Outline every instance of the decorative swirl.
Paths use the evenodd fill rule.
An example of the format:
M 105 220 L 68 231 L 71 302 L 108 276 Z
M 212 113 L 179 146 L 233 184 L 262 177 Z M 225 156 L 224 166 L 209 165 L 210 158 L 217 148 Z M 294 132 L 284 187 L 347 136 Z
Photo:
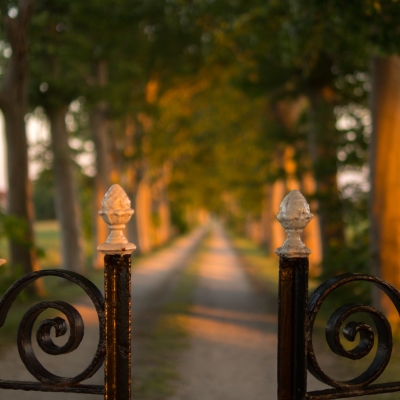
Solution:
M 50 308 L 56 309 L 64 314 L 68 321 L 68 325 L 64 319 L 59 317 L 42 321 L 38 327 L 36 335 L 37 341 L 41 349 L 48 354 L 57 355 L 70 353 L 80 345 L 84 332 L 84 326 L 82 318 L 78 311 L 71 305 L 62 301 L 44 302 L 35 305 L 28 310 L 21 321 L 18 332 L 18 348 L 21 359 L 30 373 L 43 383 L 49 385 L 58 386 L 75 385 L 94 375 L 103 363 L 105 355 L 105 330 L 104 297 L 97 287 L 86 278 L 74 272 L 62 270 L 43 270 L 27 274 L 12 285 L 3 296 L 0 302 L 0 327 L 4 325 L 9 310 L 13 302 L 24 288 L 39 278 L 46 276 L 55 276 L 64 278 L 80 286 L 92 300 L 98 315 L 100 335 L 96 352 L 93 359 L 84 371 L 73 377 L 61 377 L 53 374 L 43 367 L 36 357 L 32 345 L 32 332 L 35 321 L 43 311 Z M 65 335 L 69 326 L 70 330 L 69 338 L 63 346 L 55 345 L 50 336 L 51 329 L 55 328 L 56 338 Z
M 340 340 L 340 329 L 345 320 L 356 313 L 365 313 L 370 316 L 375 325 L 378 337 L 376 354 L 370 366 L 360 375 L 353 379 L 346 381 L 335 380 L 323 372 L 316 359 L 312 341 L 313 328 L 316 316 L 324 300 L 336 289 L 348 283 L 356 281 L 367 281 L 372 283 L 387 294 L 400 314 L 400 293 L 391 285 L 385 281 L 374 276 L 359 274 L 343 274 L 330 279 L 317 288 L 309 299 L 308 320 L 309 327 L 307 336 L 308 354 L 308 369 L 317 379 L 333 387 L 344 389 L 356 389 L 367 386 L 378 378 L 385 369 L 390 360 L 392 349 L 392 333 L 390 325 L 385 316 L 379 311 L 372 307 L 358 304 L 348 304 L 336 310 L 329 319 L 326 326 L 326 339 L 331 350 L 336 354 L 354 360 L 360 359 L 369 354 L 374 345 L 375 338 L 374 332 L 368 324 L 357 322 L 348 322 L 343 330 L 344 337 L 354 343 L 358 332 L 360 336 L 358 345 L 350 350 L 345 350 Z

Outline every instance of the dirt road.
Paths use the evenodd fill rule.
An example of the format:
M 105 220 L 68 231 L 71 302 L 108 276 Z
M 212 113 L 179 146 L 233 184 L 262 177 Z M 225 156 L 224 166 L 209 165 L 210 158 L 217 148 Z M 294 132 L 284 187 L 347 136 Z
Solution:
M 194 307 L 190 319 L 191 346 L 180 358 L 179 365 L 181 379 L 177 385 L 177 391 L 171 400 L 241 400 L 276 399 L 277 299 L 256 293 L 249 282 L 221 228 L 216 225 L 200 263 L 199 280 L 194 296 Z
M 163 250 L 138 262 L 132 272 L 132 307 L 133 327 L 132 331 L 133 343 L 133 352 L 132 368 L 135 372 L 137 359 L 139 359 L 146 330 L 150 328 L 159 309 L 167 298 L 182 270 L 188 262 L 191 255 L 197 247 L 205 231 L 202 227 L 190 235 L 176 241 L 173 246 Z M 84 370 L 94 355 L 98 339 L 97 315 L 89 302 L 79 300 L 78 304 L 73 304 L 81 313 L 85 323 L 85 335 L 80 347 L 69 355 L 55 356 L 39 355 L 40 351 L 36 345 L 35 351 L 43 365 L 51 372 L 63 376 L 72 376 Z M 0 379 L 36 381 L 26 370 L 19 357 L 16 346 L 5 350 L 0 356 Z M 0 390 L 0 399 L 12 398 L 14 400 L 55 400 L 99 400 L 102 396 L 76 394 L 31 392 Z M 84 383 L 103 384 L 103 368 L 101 368 L 96 375 Z M 66 342 L 62 338 L 61 343 Z M 59 343 L 58 339 L 53 340 Z

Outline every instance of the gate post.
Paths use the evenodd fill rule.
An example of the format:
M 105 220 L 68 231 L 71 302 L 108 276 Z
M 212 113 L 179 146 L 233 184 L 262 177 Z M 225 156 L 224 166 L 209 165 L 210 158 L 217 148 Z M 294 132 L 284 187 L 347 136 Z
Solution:
M 275 250 L 280 259 L 279 268 L 279 297 L 278 332 L 278 400 L 300 400 L 305 398 L 307 377 L 306 345 L 308 289 L 308 274 L 309 262 L 308 257 L 311 252 L 301 240 L 301 233 L 313 216 L 310 212 L 309 206 L 302 194 L 298 191 L 291 191 L 282 201 L 277 218 L 287 233 L 287 238 L 282 247 Z
M 102 202 L 102 210 L 98 211 L 111 230 L 111 233 L 104 244 L 99 245 L 97 249 L 105 255 L 104 259 L 105 325 L 106 354 L 105 359 L 105 400 L 131 400 L 131 253 L 137 246 L 128 242 L 122 231 L 134 212 L 130 207 L 130 201 L 123 189 L 118 185 L 113 185 L 106 194 Z

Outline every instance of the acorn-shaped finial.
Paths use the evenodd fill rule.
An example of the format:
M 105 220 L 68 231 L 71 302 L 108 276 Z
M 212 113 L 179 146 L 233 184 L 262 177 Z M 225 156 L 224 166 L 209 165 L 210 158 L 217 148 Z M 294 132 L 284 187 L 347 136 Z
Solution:
M 287 195 L 281 203 L 279 213 L 277 218 L 285 230 L 288 236 L 282 247 L 275 250 L 276 253 L 281 257 L 293 258 L 296 257 L 307 257 L 311 252 L 301 240 L 301 233 L 313 217 L 310 211 L 309 205 L 303 195 L 299 191 L 294 190 Z
M 129 254 L 137 247 L 133 244 L 129 243 L 123 232 L 125 225 L 130 219 L 134 211 L 130 206 L 131 203 L 127 195 L 120 185 L 114 183 L 110 188 L 105 195 L 102 202 L 102 210 L 98 211 L 111 230 L 111 232 L 105 243 L 98 246 L 97 249 L 105 254 Z

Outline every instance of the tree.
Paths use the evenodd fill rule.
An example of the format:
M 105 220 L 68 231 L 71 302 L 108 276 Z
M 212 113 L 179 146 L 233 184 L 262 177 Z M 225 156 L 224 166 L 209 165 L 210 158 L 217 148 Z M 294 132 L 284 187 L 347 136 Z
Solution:
M 0 92 L 0 107 L 4 115 L 8 160 L 8 203 L 7 212 L 22 219 L 26 222 L 26 228 L 22 242 L 11 241 L 10 246 L 11 264 L 22 266 L 25 272 L 35 271 L 39 268 L 35 253 L 33 229 L 33 215 L 31 193 L 28 172 L 27 143 L 24 118 L 27 111 L 28 60 L 28 46 L 27 33 L 33 12 L 34 0 L 20 0 L 17 6 L 8 2 L 2 4 L 1 9 L 2 18 L 1 22 L 6 41 L 10 46 L 11 51 L 2 80 Z M 7 5 L 11 8 L 6 9 Z
M 339 141 L 340 134 L 337 129 L 335 109 L 339 106 L 347 106 L 353 102 L 364 104 L 366 97 L 365 82 L 360 77 L 365 75 L 368 57 L 366 47 L 358 34 L 353 35 L 348 31 L 354 28 L 348 17 L 353 16 L 356 9 L 353 4 L 341 10 L 338 2 L 273 1 L 266 3 L 254 1 L 250 4 L 239 2 L 214 16 L 214 35 L 218 51 L 214 51 L 214 58 L 219 62 L 242 64 L 237 69 L 236 83 L 248 94 L 254 96 L 267 96 L 273 109 L 282 101 L 290 102 L 300 98 L 306 98 L 305 112 L 293 132 L 285 131 L 275 142 L 278 149 L 280 144 L 293 147 L 296 151 L 294 158 L 297 164 L 297 178 L 302 182 L 302 176 L 311 173 L 316 183 L 316 191 L 311 197 L 318 202 L 318 211 L 324 254 L 324 266 L 340 263 L 347 253 L 344 231 L 343 204 L 337 184 L 338 169 L 344 164 L 339 162 L 337 154 L 342 145 Z M 346 162 L 353 163 L 353 150 L 348 156 Z
M 398 274 L 400 266 L 398 260 L 391 255 L 398 251 L 398 245 L 391 234 L 399 229 L 396 205 L 396 193 L 398 163 L 395 151 L 398 147 L 400 122 L 397 117 L 396 103 L 398 99 L 400 90 L 398 69 L 399 65 L 400 40 L 397 21 L 400 15 L 400 10 L 396 2 L 378 0 L 373 2 L 355 1 L 344 6 L 340 1 L 331 1 L 323 4 L 316 1 L 310 2 L 296 2 L 296 10 L 292 9 L 297 18 L 297 37 L 304 39 L 300 54 L 304 54 L 307 47 L 311 56 L 319 49 L 324 49 L 333 55 L 332 71 L 337 74 L 336 85 L 343 86 L 344 82 L 359 81 L 358 87 L 353 88 L 353 93 L 346 91 L 347 99 L 361 104 L 362 91 L 370 91 L 370 99 L 373 129 L 370 150 L 370 171 L 371 175 L 370 206 L 370 234 L 373 272 L 395 284 L 399 285 Z M 382 299 L 378 291 L 374 291 L 375 303 L 379 303 Z M 367 68 L 373 66 L 369 74 Z M 389 305 L 386 300 L 385 309 Z
M 399 177 L 400 129 L 399 110 L 400 98 L 400 57 L 394 56 L 374 59 L 373 64 L 373 93 L 371 104 L 374 137 L 371 146 L 371 242 L 372 264 L 374 273 L 386 279 L 396 286 L 400 286 L 400 281 L 398 272 L 400 268 L 397 253 L 400 249 L 397 232 L 400 228 L 399 221 L 400 182 Z M 390 300 L 382 298 L 385 308 L 389 308 L 395 316 L 397 312 L 390 305 Z M 381 298 L 376 292 L 376 300 Z
M 36 44 L 32 46 L 31 83 L 30 100 L 33 107 L 40 106 L 44 109 L 50 122 L 51 144 L 53 155 L 53 172 L 55 192 L 56 215 L 60 223 L 62 250 L 62 268 L 82 272 L 84 268 L 83 243 L 81 221 L 81 217 L 70 149 L 68 141 L 69 135 L 66 124 L 66 118 L 70 104 L 79 94 L 79 87 L 83 80 L 81 66 L 87 61 L 81 57 L 83 44 L 76 46 L 81 38 L 73 32 L 64 32 L 65 28 L 63 22 L 68 15 L 70 4 L 65 2 L 49 3 L 44 0 L 37 3 L 36 14 L 32 24 L 31 34 L 36 40 Z M 69 80 L 68 84 L 63 83 L 65 79 Z

